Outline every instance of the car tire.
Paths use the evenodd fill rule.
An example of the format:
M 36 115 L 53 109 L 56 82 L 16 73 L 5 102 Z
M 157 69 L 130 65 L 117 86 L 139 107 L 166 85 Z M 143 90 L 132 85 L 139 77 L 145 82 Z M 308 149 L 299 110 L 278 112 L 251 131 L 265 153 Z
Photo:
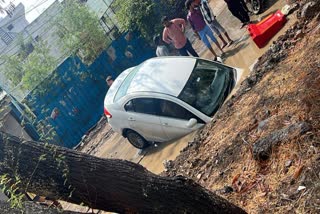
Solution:
M 126 136 L 129 142 L 135 147 L 139 149 L 141 149 L 146 148 L 149 144 L 141 135 L 134 131 L 130 130 L 129 129 L 126 133 Z
M 255 15 L 259 14 L 262 8 L 262 1 L 260 0 L 253 0 L 249 1 L 251 2 L 251 12 Z

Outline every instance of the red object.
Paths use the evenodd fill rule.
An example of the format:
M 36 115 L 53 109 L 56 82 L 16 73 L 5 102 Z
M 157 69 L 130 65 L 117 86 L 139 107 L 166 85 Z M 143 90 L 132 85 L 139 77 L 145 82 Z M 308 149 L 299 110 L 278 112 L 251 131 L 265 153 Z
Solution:
M 264 47 L 267 43 L 284 25 L 286 21 L 286 17 L 282 14 L 280 10 L 279 10 L 275 13 L 270 15 L 258 23 L 256 24 L 250 24 L 248 28 L 250 35 L 255 43 L 260 48 Z
M 105 114 L 107 118 L 112 118 L 112 116 L 105 107 L 104 109 L 104 114 Z

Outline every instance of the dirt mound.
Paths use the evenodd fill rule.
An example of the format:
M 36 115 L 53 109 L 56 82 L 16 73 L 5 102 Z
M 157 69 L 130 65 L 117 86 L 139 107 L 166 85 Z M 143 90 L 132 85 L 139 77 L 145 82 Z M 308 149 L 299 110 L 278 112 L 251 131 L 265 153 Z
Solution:
M 271 211 L 277 213 L 317 213 L 320 208 L 320 156 L 319 152 L 320 146 L 320 46 L 320 24 L 316 16 L 319 10 L 313 8 L 319 8 L 319 1 L 315 1 L 315 5 L 308 9 L 308 16 L 304 16 L 273 44 L 267 52 L 259 60 L 250 76 L 243 83 L 239 91 L 224 106 L 215 117 L 212 123 L 204 128 L 194 142 L 190 143 L 181 153 L 176 160 L 169 164 L 167 170 L 163 175 L 171 176 L 182 175 L 194 179 L 202 185 L 243 208 L 250 213 L 267 213 Z M 253 150 L 268 143 L 268 155 L 258 158 L 253 156 Z M 302 14 L 303 4 L 298 14 Z

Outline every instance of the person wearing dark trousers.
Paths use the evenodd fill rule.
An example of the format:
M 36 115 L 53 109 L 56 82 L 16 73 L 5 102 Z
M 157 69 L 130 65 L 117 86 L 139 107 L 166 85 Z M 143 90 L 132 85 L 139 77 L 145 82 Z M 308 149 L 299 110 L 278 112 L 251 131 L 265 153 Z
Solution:
M 183 56 L 187 56 L 189 55 L 188 52 L 193 56 L 195 57 L 199 57 L 199 56 L 193 48 L 189 40 L 187 39 L 186 43 L 184 47 L 180 49 L 178 49 L 179 53 Z
M 161 19 L 161 21 L 164 27 L 163 34 L 163 41 L 169 44 L 173 44 L 175 48 L 179 51 L 182 56 L 189 56 L 189 54 L 195 57 L 199 57 L 199 56 L 194 49 L 189 41 L 184 34 L 185 27 L 186 23 L 184 19 L 176 18 L 178 19 L 169 20 L 166 16 Z
M 242 26 L 239 28 L 242 28 L 248 24 L 250 23 L 249 11 L 244 1 L 242 0 L 223 0 L 225 1 L 230 12 L 242 22 Z

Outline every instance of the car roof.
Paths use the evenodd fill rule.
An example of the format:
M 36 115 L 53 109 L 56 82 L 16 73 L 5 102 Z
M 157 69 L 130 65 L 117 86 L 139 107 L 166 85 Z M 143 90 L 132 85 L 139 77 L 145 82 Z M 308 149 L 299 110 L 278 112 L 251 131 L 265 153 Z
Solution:
M 136 67 L 138 70 L 132 80 L 127 90 L 127 94 L 131 93 L 140 92 L 150 92 L 161 93 L 171 95 L 177 97 L 180 93 L 185 85 L 190 76 L 192 72 L 196 62 L 196 58 L 190 57 L 156 57 L 148 60 Z

